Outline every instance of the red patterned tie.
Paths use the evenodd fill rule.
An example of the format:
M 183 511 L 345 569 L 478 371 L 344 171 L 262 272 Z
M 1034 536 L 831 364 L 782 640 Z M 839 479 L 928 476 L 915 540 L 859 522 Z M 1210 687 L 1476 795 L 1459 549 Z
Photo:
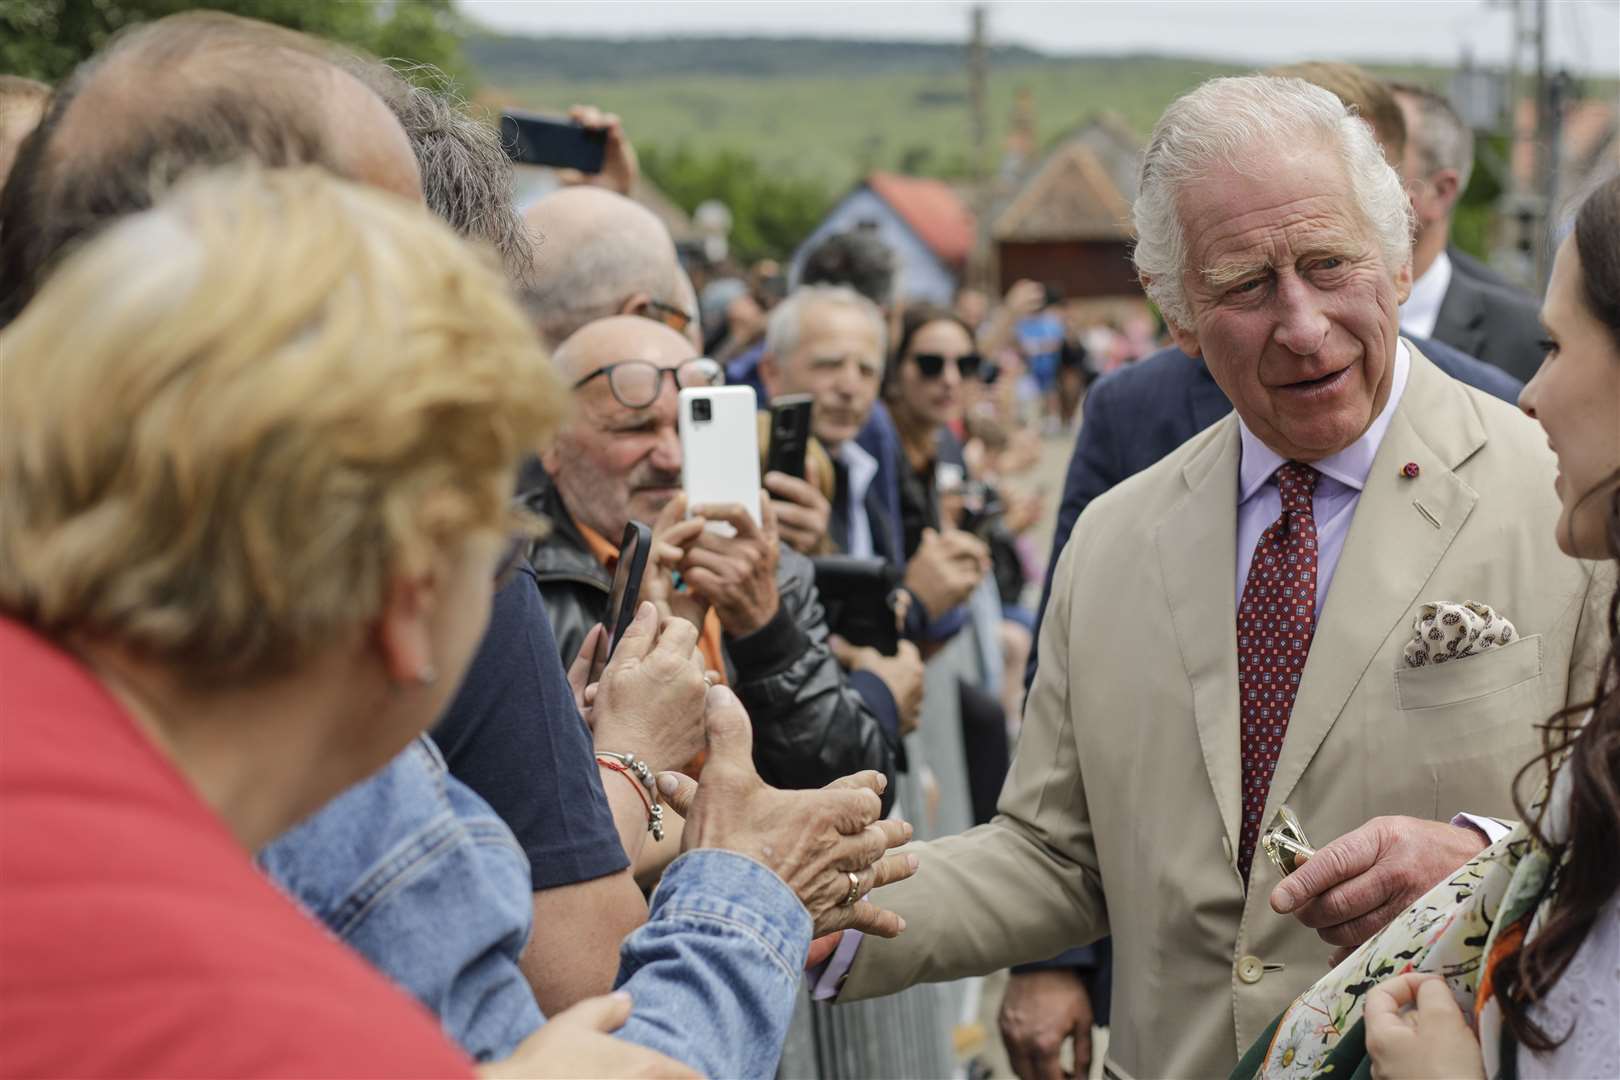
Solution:
M 1317 536 L 1311 500 L 1319 475 L 1307 465 L 1288 461 L 1273 476 L 1281 493 L 1282 515 L 1263 532 L 1255 548 L 1237 615 L 1237 632 L 1241 722 L 1242 816 L 1238 861 L 1241 876 L 1246 884 L 1262 824 L 1261 818 L 1314 632 L 1317 573 Z

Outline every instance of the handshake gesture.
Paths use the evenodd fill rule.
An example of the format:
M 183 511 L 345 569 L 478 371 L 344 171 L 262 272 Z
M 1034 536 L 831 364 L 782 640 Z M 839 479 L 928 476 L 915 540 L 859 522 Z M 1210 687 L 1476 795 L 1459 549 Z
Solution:
M 657 778 L 661 794 L 685 820 L 682 849 L 715 848 L 737 852 L 766 865 L 794 891 L 811 915 L 816 937 L 848 928 L 883 937 L 895 937 L 905 926 L 898 916 L 861 898 L 874 889 L 910 877 L 917 869 L 917 856 L 889 852 L 910 839 L 913 830 L 907 822 L 880 819 L 880 797 L 886 781 L 881 773 L 868 771 L 840 779 L 819 790 L 787 791 L 770 788 L 759 777 L 753 765 L 751 727 L 746 711 L 728 688 L 716 685 L 708 690 L 705 715 L 708 751 L 701 784 L 679 773 L 663 773 Z

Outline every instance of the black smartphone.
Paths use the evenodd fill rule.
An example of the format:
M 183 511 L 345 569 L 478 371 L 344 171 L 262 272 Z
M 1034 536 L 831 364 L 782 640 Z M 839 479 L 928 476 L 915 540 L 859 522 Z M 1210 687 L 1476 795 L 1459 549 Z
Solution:
M 773 399 L 770 408 L 770 433 L 766 464 L 766 472 L 775 471 L 800 479 L 804 479 L 806 454 L 810 431 L 813 402 L 812 395 L 786 395 Z
M 607 131 L 587 129 L 571 120 L 507 110 L 500 115 L 500 131 L 503 148 L 514 162 L 520 164 L 574 169 L 587 173 L 601 172 L 605 158 Z
M 635 616 L 651 543 L 651 529 L 643 523 L 630 520 L 622 537 L 616 569 L 610 589 L 608 608 L 602 624 L 606 631 L 599 639 L 593 655 L 587 682 L 598 682 L 613 653 Z

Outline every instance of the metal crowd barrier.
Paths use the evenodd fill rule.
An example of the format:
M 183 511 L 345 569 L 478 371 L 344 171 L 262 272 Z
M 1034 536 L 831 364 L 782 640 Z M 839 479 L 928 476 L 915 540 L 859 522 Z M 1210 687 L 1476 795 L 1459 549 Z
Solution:
M 980 979 L 922 985 L 882 999 L 838 1005 L 811 1002 L 809 981 L 802 986 L 778 1074 L 784 1080 L 939 1080 L 966 1075 L 953 1041 L 957 1028 L 977 1016 Z M 905 739 L 910 771 L 898 779 L 896 803 L 921 840 L 962 832 L 971 826 L 971 804 L 959 714 L 958 679 L 993 690 L 1001 671 L 992 665 L 999 605 L 975 596 L 976 619 L 926 664 L 925 703 L 918 730 Z M 930 775 L 936 794 L 931 796 L 923 779 Z M 993 583 L 986 582 L 993 602 Z

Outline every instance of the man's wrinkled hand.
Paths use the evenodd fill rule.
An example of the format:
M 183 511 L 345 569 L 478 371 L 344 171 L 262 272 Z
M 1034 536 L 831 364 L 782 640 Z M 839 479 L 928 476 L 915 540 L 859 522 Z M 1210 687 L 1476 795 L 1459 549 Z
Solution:
M 779 608 L 776 574 L 779 557 L 778 540 L 773 507 L 767 494 L 761 493 L 761 523 L 757 523 L 741 504 L 696 507 L 695 514 L 709 522 L 726 522 L 736 533 L 727 538 L 712 530 L 704 530 L 686 551 L 679 567 L 688 589 L 714 608 L 727 635 L 741 638 L 762 628 L 774 618 Z
M 1360 945 L 1426 892 L 1485 848 L 1485 838 L 1473 829 L 1422 819 L 1392 816 L 1376 818 L 1324 846 L 1276 886 L 1269 897 L 1272 909 L 1280 914 L 1292 914 L 1329 944 L 1341 948 Z
M 680 767 L 696 756 L 705 743 L 704 713 L 706 688 L 704 659 L 697 648 L 698 628 L 683 618 L 660 620 L 654 604 L 643 601 L 603 673 L 590 705 L 590 721 L 597 749 L 638 755 L 655 771 Z
M 702 516 L 686 517 L 686 495 L 680 492 L 667 503 L 652 526 L 652 543 L 642 585 L 641 598 L 655 603 L 663 620 L 673 617 L 683 618 L 701 630 L 709 610 L 707 600 L 691 591 L 675 589 L 673 575 L 704 532 L 707 522 Z
M 999 1011 L 999 1026 L 1013 1072 L 1022 1080 L 1061 1080 L 1066 1077 L 1086 1077 L 1090 1066 L 1093 1011 L 1089 994 L 1078 972 L 1068 967 L 1011 975 Z M 1073 1038 L 1074 1069 L 1068 1073 L 1062 1068 L 1061 1055 L 1063 1044 Z
M 752 732 L 745 709 L 728 687 L 711 687 L 707 701 L 708 748 L 701 784 L 677 773 L 661 773 L 658 789 L 673 810 L 685 819 L 682 851 L 713 847 L 746 855 L 770 868 L 793 890 L 812 917 L 815 937 L 846 929 L 892 938 L 904 929 L 903 919 L 863 898 L 846 905 L 854 873 L 856 897 L 911 876 L 917 870 L 917 856 L 890 852 L 912 837 L 909 823 L 880 819 L 885 776 L 872 770 L 842 778 L 818 790 L 783 791 L 769 787 L 759 777 L 752 761 Z

